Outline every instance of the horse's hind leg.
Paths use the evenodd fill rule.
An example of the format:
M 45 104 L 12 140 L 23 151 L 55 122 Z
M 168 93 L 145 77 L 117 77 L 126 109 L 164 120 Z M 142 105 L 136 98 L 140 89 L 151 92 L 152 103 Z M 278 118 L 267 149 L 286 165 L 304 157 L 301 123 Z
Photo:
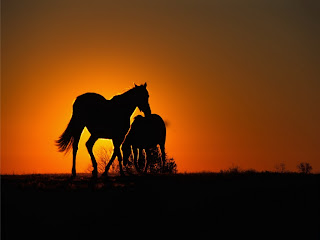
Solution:
M 72 174 L 72 178 L 76 177 L 76 156 L 78 148 L 78 144 L 79 140 L 77 142 L 76 140 L 73 144 L 73 159 Z
M 78 145 L 82 131 L 83 130 L 79 128 L 80 130 L 74 135 L 73 140 L 73 159 L 72 174 L 72 178 L 76 177 L 76 157 L 78 149 Z
M 86 146 L 88 151 L 91 158 L 93 168 L 94 168 L 92 172 L 92 176 L 95 177 L 97 177 L 98 172 L 97 169 L 97 163 L 92 150 L 95 143 L 98 139 L 98 138 L 92 135 L 91 135 L 89 139 L 86 143 Z

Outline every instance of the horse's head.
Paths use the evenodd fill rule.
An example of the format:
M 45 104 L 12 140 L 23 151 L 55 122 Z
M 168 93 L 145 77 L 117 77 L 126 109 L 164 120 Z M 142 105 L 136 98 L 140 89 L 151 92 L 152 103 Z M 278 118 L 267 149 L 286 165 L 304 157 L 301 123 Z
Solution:
M 141 111 L 146 115 L 144 116 L 149 116 L 151 113 L 151 111 L 149 103 L 149 95 L 147 89 L 146 90 L 147 85 L 146 83 L 137 87 L 136 83 L 134 88 L 135 90 L 135 95 L 137 103 L 137 105 L 140 111 Z

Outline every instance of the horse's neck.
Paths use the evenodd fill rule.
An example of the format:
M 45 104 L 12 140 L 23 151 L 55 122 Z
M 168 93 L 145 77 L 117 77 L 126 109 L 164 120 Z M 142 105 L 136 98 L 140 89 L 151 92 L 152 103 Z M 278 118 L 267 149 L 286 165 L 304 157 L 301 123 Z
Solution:
M 137 106 L 136 105 L 132 103 L 128 109 L 126 113 L 129 117 L 130 118 Z
M 134 111 L 137 106 L 137 105 L 134 98 L 133 98 L 132 94 L 124 94 L 116 96 L 112 99 L 112 100 L 116 102 L 118 108 L 121 109 L 122 114 L 130 118 Z

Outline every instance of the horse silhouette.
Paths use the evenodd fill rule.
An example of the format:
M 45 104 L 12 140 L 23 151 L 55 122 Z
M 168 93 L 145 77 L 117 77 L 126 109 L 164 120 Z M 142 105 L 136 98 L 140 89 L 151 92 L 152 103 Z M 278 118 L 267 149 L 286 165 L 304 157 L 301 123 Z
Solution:
M 159 144 L 161 152 L 162 160 L 162 170 L 164 169 L 165 161 L 165 150 L 166 132 L 166 128 L 165 124 L 163 120 L 159 115 L 155 114 L 151 114 L 151 115 L 144 117 L 140 115 L 136 116 L 126 137 L 122 145 L 123 157 L 124 161 L 128 161 L 128 159 L 131 153 L 131 146 L 132 148 L 135 167 L 139 172 L 138 161 L 139 156 L 138 153 L 138 148 L 140 154 L 144 148 L 146 152 L 147 157 L 146 160 L 146 166 L 144 171 L 146 172 L 149 164 L 148 156 L 150 156 L 150 149 L 155 147 Z
M 151 112 L 148 100 L 149 96 L 147 89 L 146 90 L 147 84 L 138 86 L 137 85 L 123 94 L 114 96 L 111 100 L 107 100 L 101 95 L 94 93 L 86 93 L 77 97 L 73 105 L 73 113 L 70 121 L 66 129 L 59 138 L 56 143 L 60 152 L 68 152 L 72 147 L 73 151 L 73 158 L 72 177 L 76 177 L 76 154 L 77 154 L 79 139 L 84 128 L 86 126 L 91 135 L 86 144 L 87 149 L 90 155 L 93 167 L 92 176 L 97 178 L 97 164 L 92 149 L 95 143 L 99 138 L 112 139 L 114 147 L 114 151 L 110 160 L 105 168 L 105 176 L 116 156 L 118 158 L 120 170 L 120 174 L 124 175 L 122 168 L 122 157 L 120 147 L 130 127 L 130 117 L 136 108 L 137 106 L 146 116 L 151 115 Z M 124 161 L 124 165 L 126 165 L 127 161 Z

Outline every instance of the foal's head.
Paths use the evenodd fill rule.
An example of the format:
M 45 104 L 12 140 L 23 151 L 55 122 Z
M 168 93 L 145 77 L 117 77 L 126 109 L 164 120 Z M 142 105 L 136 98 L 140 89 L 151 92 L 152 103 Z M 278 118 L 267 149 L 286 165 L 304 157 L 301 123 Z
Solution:
M 140 111 L 141 111 L 146 115 L 144 116 L 149 116 L 151 113 L 151 111 L 149 103 L 149 94 L 146 88 L 147 86 L 146 82 L 145 84 L 138 86 L 135 84 L 134 90 L 135 92 L 135 96 L 137 103 L 137 105 Z

